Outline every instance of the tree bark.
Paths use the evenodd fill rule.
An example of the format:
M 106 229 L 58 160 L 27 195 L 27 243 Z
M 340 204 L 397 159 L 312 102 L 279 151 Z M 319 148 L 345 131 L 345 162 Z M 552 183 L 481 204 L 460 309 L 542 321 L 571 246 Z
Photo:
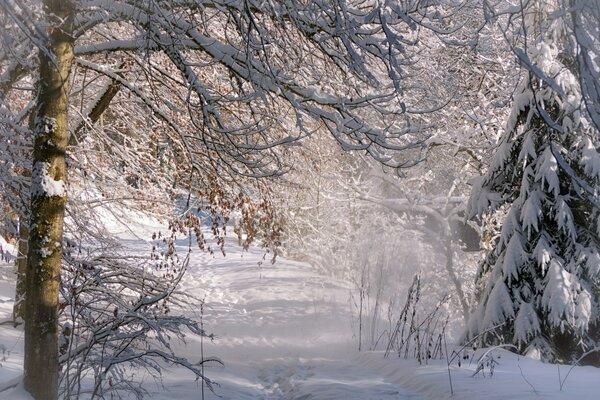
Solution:
M 39 51 L 39 62 L 38 101 L 34 137 L 28 253 L 26 280 L 26 301 L 24 388 L 37 400 L 57 400 L 58 393 L 58 301 L 62 252 L 62 232 L 66 202 L 65 179 L 66 170 L 65 153 L 69 141 L 68 124 L 68 106 L 69 76 L 73 61 L 73 42 L 72 31 L 74 8 L 71 0 L 43 0 L 48 24 L 46 48 Z
M 97 122 L 110 105 L 113 98 L 117 95 L 121 88 L 121 84 L 116 80 L 112 79 L 109 85 L 105 87 L 99 99 L 88 115 L 89 123 L 93 125 Z M 86 137 L 81 134 L 86 125 L 87 121 L 81 120 L 75 128 L 69 141 L 69 145 L 74 146 L 81 142 Z M 122 68 L 124 63 L 120 63 L 119 68 Z

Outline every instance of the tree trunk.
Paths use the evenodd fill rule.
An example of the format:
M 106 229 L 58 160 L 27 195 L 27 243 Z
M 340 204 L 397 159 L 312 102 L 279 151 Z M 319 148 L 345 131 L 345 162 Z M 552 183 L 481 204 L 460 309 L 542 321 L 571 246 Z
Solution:
M 464 292 L 462 288 L 462 284 L 460 280 L 457 276 L 454 270 L 452 242 L 451 231 L 448 227 L 445 231 L 443 240 L 444 242 L 446 260 L 445 261 L 445 267 L 447 272 L 455 287 L 456 293 L 458 297 L 462 310 L 462 312 L 465 323 L 467 323 L 470 313 L 469 309 L 469 305 Z
M 66 199 L 65 182 L 65 152 L 69 141 L 68 124 L 68 108 L 69 76 L 73 61 L 73 39 L 71 35 L 74 10 L 72 2 L 68 0 L 44 0 L 44 6 L 48 24 L 46 48 L 39 51 L 39 62 L 38 103 L 34 137 L 28 253 L 26 280 L 26 307 L 24 381 L 25 389 L 37 400 L 57 400 L 58 394 L 58 303 L 62 249 L 62 232 Z

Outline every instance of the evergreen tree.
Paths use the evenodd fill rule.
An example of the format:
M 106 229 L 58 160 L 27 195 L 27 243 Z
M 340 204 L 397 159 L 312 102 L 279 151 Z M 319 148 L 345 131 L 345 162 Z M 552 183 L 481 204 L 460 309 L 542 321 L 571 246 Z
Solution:
M 514 343 L 521 352 L 537 350 L 544 359 L 552 361 L 572 361 L 595 346 L 598 340 L 600 279 L 600 243 L 599 204 L 596 189 L 600 181 L 600 156 L 596 148 L 598 132 L 588 119 L 575 66 L 575 47 L 564 20 L 550 17 L 553 10 L 548 1 L 533 2 L 523 13 L 527 48 L 515 52 L 528 73 L 516 91 L 513 108 L 496 154 L 487 173 L 474 184 L 469 214 L 476 217 L 503 207 L 506 214 L 499 236 L 479 270 L 479 282 L 483 287 L 480 293 L 479 305 L 470 319 L 467 333 L 472 337 L 481 333 L 485 344 Z

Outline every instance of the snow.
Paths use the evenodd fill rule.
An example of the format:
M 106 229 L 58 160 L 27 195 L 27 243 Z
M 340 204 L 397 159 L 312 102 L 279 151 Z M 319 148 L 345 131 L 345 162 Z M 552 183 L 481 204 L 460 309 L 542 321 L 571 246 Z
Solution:
M 535 190 L 530 192 L 523 205 L 521 211 L 521 216 L 523 224 L 523 229 L 528 232 L 528 240 L 531 236 L 532 228 L 535 233 L 539 231 L 538 223 L 542 215 L 542 202 L 544 198 L 544 194 L 539 190 Z
M 490 294 L 484 316 L 483 323 L 484 330 L 490 328 L 502 322 L 507 317 L 513 318 L 515 316 L 512 301 L 510 297 L 508 288 L 503 280 L 499 279 L 495 284 Z
M 355 337 L 356 322 L 348 300 L 352 285 L 347 282 L 318 274 L 307 264 L 279 258 L 275 265 L 258 264 L 264 253 L 256 247 L 242 253 L 232 238 L 226 247 L 227 257 L 194 251 L 182 289 L 205 301 L 202 318 L 205 329 L 216 335 L 214 342 L 194 336 L 187 336 L 187 344 L 173 343 L 174 349 L 194 363 L 200 359 L 201 345 L 205 357 L 218 357 L 225 365 L 206 365 L 206 375 L 219 384 L 214 394 L 204 387 L 205 399 L 325 399 L 363 400 L 434 399 L 594 399 L 600 390 L 599 370 L 591 367 L 574 367 L 561 390 L 558 372 L 564 380 L 570 367 L 544 364 L 528 357 L 521 357 L 501 349 L 491 350 L 478 365 L 478 358 L 483 356 L 485 350 L 457 349 L 460 357 L 454 357 L 449 368 L 446 359 L 430 360 L 421 366 L 416 360 L 399 358 L 393 354 L 385 359 L 382 351 L 358 352 Z M 31 400 L 20 384 L 23 356 L 23 331 L 8 325 L 0 325 L 0 344 L 7 349 L 0 371 L 0 399 Z M 162 385 L 139 372 L 139 377 L 154 399 L 201 399 L 202 387 L 187 371 L 165 365 Z M 157 230 L 156 221 L 146 219 L 123 230 L 123 241 L 133 250 L 145 255 L 151 244 L 150 233 Z M 14 293 L 14 266 L 5 263 L 0 265 L 0 312 L 5 319 L 10 315 Z M 173 313 L 184 313 L 200 320 L 200 304 L 173 306 Z M 499 281 L 494 289 L 506 301 L 499 301 L 507 314 L 513 312 L 504 282 Z M 536 329 L 534 315 L 523 304 L 517 318 L 528 325 L 524 329 Z M 178 241 L 182 253 L 188 240 Z M 448 374 L 452 377 L 452 394 Z M 116 230 L 119 221 L 112 220 Z
M 560 184 L 558 176 L 558 164 L 549 145 L 542 154 L 538 162 L 535 179 L 536 181 L 540 181 L 547 184 L 547 192 L 552 192 L 556 198 L 560 192 Z
M 592 319 L 592 296 L 588 290 L 584 289 L 578 294 L 574 314 L 575 317 L 574 326 L 582 331 L 585 330 Z
M 545 274 L 546 268 L 550 260 L 553 253 L 547 238 L 545 234 L 540 236 L 532 254 L 535 259 L 536 259 L 538 264 L 541 268 L 542 274 Z
M 506 163 L 510 156 L 512 149 L 511 143 L 503 142 L 498 147 L 491 163 L 488 170 L 494 171 L 499 170 L 503 170 Z
M 574 279 L 573 275 L 566 271 L 561 264 L 559 260 L 551 259 L 546 277 L 546 285 L 542 299 L 543 304 L 549 313 L 549 320 L 556 326 L 564 327 L 567 322 L 571 323 L 573 320 L 573 312 L 571 309 L 574 303 L 571 288 Z
M 540 331 L 540 322 L 536 312 L 531 303 L 523 301 L 520 306 L 515 320 L 514 333 L 515 331 L 514 337 L 515 341 L 526 343 L 530 337 L 531 338 L 537 335 Z
M 9 262 L 15 259 L 17 252 L 15 245 L 7 242 L 1 235 L 0 238 L 0 260 L 5 262 Z
M 35 123 L 36 127 L 36 134 L 40 135 L 44 134 L 48 134 L 52 132 L 56 129 L 57 125 L 56 119 L 45 116 L 41 118 L 37 118 Z
M 581 159 L 580 157 L 579 163 L 584 169 L 586 175 L 596 180 L 596 181 L 600 181 L 600 157 L 594 146 L 591 139 L 586 137 L 583 141 Z
M 574 218 L 570 208 L 566 201 L 564 196 L 558 196 L 555 206 L 555 219 L 557 223 L 559 228 L 572 238 L 573 241 L 575 241 L 577 237 L 577 233 L 574 222 Z
M 504 257 L 502 268 L 503 276 L 507 278 L 509 283 L 519 281 L 519 266 L 526 260 L 527 256 L 522 246 L 522 242 L 521 235 L 516 231 L 512 236 L 507 246 Z
M 502 194 L 490 190 L 485 186 L 488 183 L 484 177 L 477 177 L 472 180 L 472 193 L 468 202 L 468 214 L 469 218 L 476 217 L 474 216 L 480 217 L 489 209 L 495 209 L 502 200 Z
M 582 251 L 586 261 L 586 268 L 588 272 L 591 276 L 598 276 L 600 273 L 600 255 L 597 249 L 586 249 Z
M 531 131 L 527 133 L 526 132 L 523 142 L 521 150 L 518 158 L 525 166 L 531 160 L 535 160 L 537 157 L 535 144 L 534 139 L 534 135 Z
M 32 174 L 32 195 L 36 196 L 43 195 L 50 197 L 56 196 L 63 197 L 66 193 L 66 186 L 64 181 L 60 180 L 54 180 L 49 174 L 50 164 L 45 162 L 37 162 L 33 165 Z
M 506 123 L 505 130 L 507 132 L 512 132 L 516 125 L 520 114 L 527 109 L 528 106 L 530 106 L 533 99 L 533 92 L 530 90 L 526 90 L 516 95 L 513 104 L 513 108 L 511 114 L 508 119 Z

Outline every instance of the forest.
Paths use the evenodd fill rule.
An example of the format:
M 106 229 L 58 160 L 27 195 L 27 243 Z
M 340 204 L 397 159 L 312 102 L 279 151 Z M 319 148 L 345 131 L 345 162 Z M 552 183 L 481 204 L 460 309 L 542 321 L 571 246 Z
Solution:
M 0 398 L 30 400 L 144 398 L 305 399 L 595 399 L 600 388 L 600 73 L 600 0 L 0 0 L 0 364 Z

